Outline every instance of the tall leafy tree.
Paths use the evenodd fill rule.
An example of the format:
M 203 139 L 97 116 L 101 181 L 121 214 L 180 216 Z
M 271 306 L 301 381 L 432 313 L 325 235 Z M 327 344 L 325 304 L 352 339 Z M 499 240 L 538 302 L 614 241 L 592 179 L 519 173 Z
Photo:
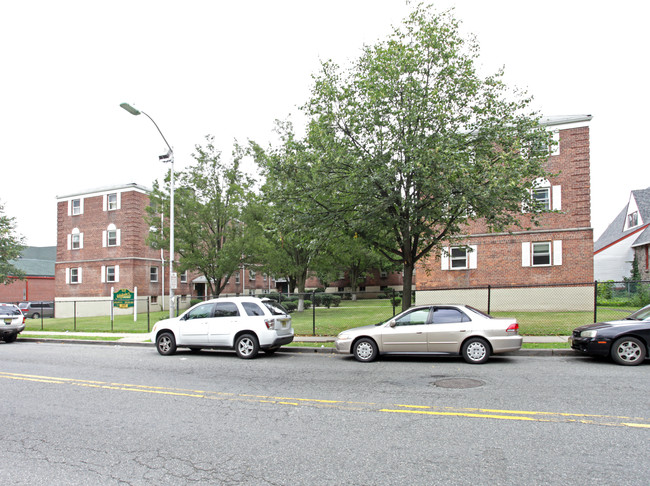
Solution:
M 4 205 L 0 202 L 0 284 L 6 284 L 11 281 L 10 277 L 16 277 L 20 278 L 24 276 L 23 272 L 15 266 L 12 262 L 18 259 L 21 253 L 24 248 L 22 236 L 18 235 L 15 228 L 15 218 L 7 216 L 4 212 Z
M 313 224 L 309 216 L 315 209 L 312 205 L 314 201 L 299 196 L 310 183 L 312 176 L 312 155 L 304 142 L 295 136 L 291 122 L 278 122 L 276 129 L 281 138 L 280 146 L 265 149 L 251 141 L 251 151 L 265 181 L 261 191 L 266 210 L 258 220 L 258 225 L 266 239 L 265 254 L 259 256 L 259 260 L 266 262 L 269 274 L 286 276 L 289 280 L 291 290 L 297 289 L 300 295 L 298 307 L 299 312 L 304 309 L 304 293 L 309 272 L 318 265 L 317 260 L 321 258 L 327 245 L 331 229 L 328 225 L 320 226 Z
M 503 80 L 503 70 L 484 78 L 477 73 L 478 45 L 460 34 L 458 22 L 451 11 L 439 13 L 430 7 L 418 6 L 386 40 L 364 47 L 360 58 L 345 71 L 332 62 L 325 62 L 315 77 L 311 98 L 305 108 L 311 120 L 307 142 L 319 155 L 313 159 L 313 179 L 300 193 L 312 199 L 312 205 L 319 210 L 310 216 L 315 225 L 331 224 L 357 234 L 393 262 L 404 267 L 404 309 L 411 305 L 412 275 L 417 262 L 467 230 L 467 224 L 473 220 L 483 220 L 490 229 L 500 230 L 534 221 L 538 207 L 530 194 L 537 178 L 548 177 L 544 168 L 550 137 L 540 124 L 538 115 L 530 109 L 530 97 L 507 88 Z M 529 210 L 525 222 L 520 218 L 522 202 Z
M 194 270 L 206 277 L 209 295 L 217 296 L 222 292 L 230 276 L 238 270 L 246 253 L 246 226 L 243 222 L 247 202 L 252 195 L 253 181 L 241 168 L 243 152 L 237 145 L 234 151 L 231 163 L 222 162 L 221 154 L 213 144 L 214 137 L 207 135 L 205 145 L 196 145 L 195 163 L 186 170 L 177 174 L 175 197 L 175 251 L 179 253 L 178 271 Z M 169 229 L 165 226 L 160 232 L 160 215 L 169 214 L 169 173 L 163 190 L 156 180 L 150 199 L 152 203 L 148 209 L 148 221 L 152 228 L 148 238 L 154 248 L 167 248 L 169 240 Z

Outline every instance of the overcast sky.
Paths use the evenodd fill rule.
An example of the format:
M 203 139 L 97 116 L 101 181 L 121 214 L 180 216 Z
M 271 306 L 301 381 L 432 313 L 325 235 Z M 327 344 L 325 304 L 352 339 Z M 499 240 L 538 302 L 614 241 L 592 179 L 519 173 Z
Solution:
M 150 187 L 166 170 L 157 157 L 167 151 L 164 142 L 148 118 L 132 116 L 118 106 L 125 101 L 150 114 L 175 150 L 177 170 L 189 164 L 195 147 L 210 133 L 225 156 L 230 157 L 233 141 L 255 140 L 264 145 L 272 141 L 274 120 L 290 117 L 299 125 L 298 107 L 308 99 L 312 74 L 317 73 L 321 61 L 331 59 L 342 65 L 358 56 L 362 46 L 387 37 L 412 8 L 402 0 L 247 0 L 121 1 L 24 0 L 2 2 L 0 9 L 0 44 L 2 48 L 0 131 L 1 202 L 5 205 L 5 214 L 16 218 L 18 231 L 30 246 L 56 245 L 56 197 L 109 185 L 133 182 Z M 534 105 L 546 116 L 588 114 L 595 116 L 590 124 L 592 223 L 596 239 L 626 204 L 631 190 L 650 187 L 650 166 L 643 142 L 647 132 L 645 114 L 650 112 L 647 83 L 647 24 L 650 8 L 645 2 L 624 0 L 617 2 L 554 0 L 531 2 L 497 0 L 449 0 L 433 2 L 439 10 L 453 6 L 464 32 L 475 34 L 481 49 L 481 68 L 488 74 L 505 65 L 507 84 L 528 90 L 534 97 Z

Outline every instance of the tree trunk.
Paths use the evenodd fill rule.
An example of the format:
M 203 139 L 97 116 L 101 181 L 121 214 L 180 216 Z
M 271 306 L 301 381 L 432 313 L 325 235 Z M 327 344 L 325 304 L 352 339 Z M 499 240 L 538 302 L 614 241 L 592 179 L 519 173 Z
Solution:
M 403 268 L 404 268 L 403 286 L 402 309 L 404 311 L 411 307 L 412 303 L 411 297 L 412 293 L 413 270 L 413 266 L 405 263 Z

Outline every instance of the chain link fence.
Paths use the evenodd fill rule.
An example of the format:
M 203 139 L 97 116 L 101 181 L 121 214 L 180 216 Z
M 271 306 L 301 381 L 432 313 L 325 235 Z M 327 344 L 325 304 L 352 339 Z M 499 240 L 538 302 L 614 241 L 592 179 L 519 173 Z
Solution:
M 497 317 L 516 317 L 520 325 L 520 333 L 526 335 L 569 335 L 574 328 L 592 322 L 620 319 L 650 302 L 650 281 L 609 281 L 537 286 L 490 286 L 477 288 L 428 290 L 415 292 L 412 301 L 416 305 L 439 304 L 466 304 Z M 301 294 L 268 293 L 255 295 L 262 298 L 269 298 L 282 304 L 292 314 L 292 322 L 296 335 L 334 336 L 345 329 L 384 322 L 402 311 L 402 292 L 386 289 L 379 292 L 312 292 Z M 113 306 L 110 300 L 86 300 L 55 302 L 55 319 L 27 319 L 27 330 L 106 332 L 148 332 L 156 321 L 169 317 L 169 310 L 163 310 L 148 297 L 137 298 L 135 308 L 120 309 Z M 176 315 L 202 299 L 186 299 L 176 296 Z

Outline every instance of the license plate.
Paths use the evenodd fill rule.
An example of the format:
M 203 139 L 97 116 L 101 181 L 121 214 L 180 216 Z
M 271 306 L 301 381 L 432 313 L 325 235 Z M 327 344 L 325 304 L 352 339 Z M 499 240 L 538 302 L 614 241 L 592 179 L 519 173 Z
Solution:
M 5 318 L 4 320 L 5 324 L 10 325 L 12 323 L 12 319 L 10 318 Z

